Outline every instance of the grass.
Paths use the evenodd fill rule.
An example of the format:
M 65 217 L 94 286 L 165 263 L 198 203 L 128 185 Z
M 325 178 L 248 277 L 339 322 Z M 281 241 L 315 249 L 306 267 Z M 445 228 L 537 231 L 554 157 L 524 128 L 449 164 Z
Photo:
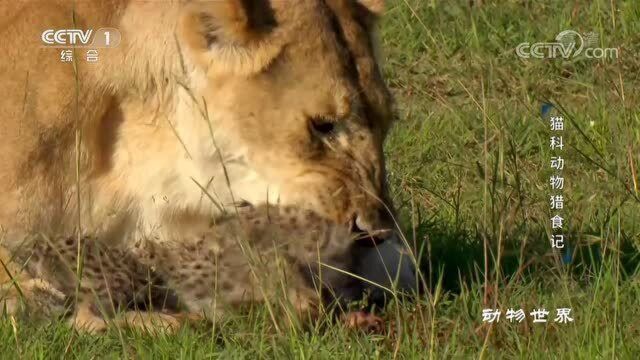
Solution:
M 633 1 L 485 1 L 481 7 L 470 7 L 467 1 L 393 0 L 383 23 L 382 37 L 386 56 L 384 71 L 397 101 L 399 119 L 386 146 L 392 190 L 409 240 L 418 250 L 430 290 L 414 302 L 390 303 L 385 312 L 391 330 L 385 337 L 350 333 L 338 325 L 321 324 L 307 332 L 288 330 L 278 335 L 273 331 L 267 311 L 260 307 L 231 318 L 214 332 L 204 329 L 184 329 L 178 335 L 154 338 L 133 332 L 118 333 L 115 329 L 103 337 L 80 336 L 61 324 L 42 325 L 5 322 L 0 323 L 0 353 L 29 358 L 118 358 L 126 356 L 145 358 L 491 358 L 609 358 L 634 359 L 640 351 L 640 281 L 638 275 L 638 244 L 640 219 L 637 171 L 640 161 L 640 57 L 640 3 Z M 513 50 L 521 42 L 551 41 L 560 30 L 597 31 L 601 47 L 619 47 L 618 59 L 519 59 Z M 553 251 L 549 244 L 551 210 L 549 206 L 549 161 L 553 154 L 566 158 L 563 214 L 568 246 L 562 251 Z M 540 109 L 545 101 L 557 105 L 551 114 L 565 116 L 564 151 L 549 150 L 549 126 Z M 520 324 L 508 322 L 504 317 L 508 308 L 523 309 L 547 308 L 551 313 L 548 324 L 533 323 L 530 316 Z M 481 321 L 483 308 L 501 308 L 501 322 L 492 325 Z M 572 308 L 573 323 L 554 324 L 555 308 Z

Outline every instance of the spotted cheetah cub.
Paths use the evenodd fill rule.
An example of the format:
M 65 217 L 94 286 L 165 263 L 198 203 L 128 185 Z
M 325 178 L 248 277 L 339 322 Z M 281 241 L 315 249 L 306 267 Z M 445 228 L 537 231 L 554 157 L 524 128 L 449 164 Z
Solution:
M 167 287 L 176 293 L 180 301 L 189 312 L 203 314 L 211 319 L 224 315 L 225 309 L 247 303 L 284 298 L 298 312 L 314 314 L 323 300 L 335 299 L 342 290 L 356 285 L 355 279 L 350 273 L 354 260 L 355 239 L 348 226 L 333 223 L 312 212 L 285 206 L 261 206 L 240 209 L 239 213 L 217 223 L 199 237 L 183 240 L 179 242 L 142 242 L 135 250 L 138 260 L 146 265 L 165 282 Z
M 108 319 L 118 324 L 146 327 L 150 326 L 175 329 L 183 320 L 202 315 L 210 319 L 221 317 L 228 308 L 252 302 L 279 299 L 299 313 L 317 315 L 318 306 L 324 301 L 333 300 L 345 289 L 356 286 L 355 278 L 349 273 L 354 261 L 354 246 L 357 240 L 347 226 L 333 223 L 311 212 L 291 207 L 260 206 L 241 208 L 238 212 L 201 229 L 196 229 L 164 242 L 141 240 L 133 248 L 123 249 L 103 244 L 99 240 L 86 238 L 81 241 L 84 260 L 80 278 L 77 271 L 78 244 L 74 238 L 60 238 L 49 241 L 35 241 L 33 247 L 19 254 L 30 277 L 49 285 L 59 301 L 72 310 L 71 323 L 82 330 L 99 331 L 106 328 Z M 359 313 L 347 319 L 347 323 L 364 321 L 377 323 L 379 319 L 364 317 Z M 131 311 L 140 305 L 155 311 Z M 186 309 L 186 316 L 168 312 Z

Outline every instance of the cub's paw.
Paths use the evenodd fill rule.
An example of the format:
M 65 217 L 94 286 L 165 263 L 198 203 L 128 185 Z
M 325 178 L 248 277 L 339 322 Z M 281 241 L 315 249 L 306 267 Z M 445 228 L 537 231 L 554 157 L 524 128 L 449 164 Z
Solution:
M 354 312 L 350 312 L 342 315 L 341 319 L 348 329 L 361 330 L 370 333 L 382 333 L 384 329 L 384 320 L 377 316 L 367 312 L 361 311 L 356 311 Z

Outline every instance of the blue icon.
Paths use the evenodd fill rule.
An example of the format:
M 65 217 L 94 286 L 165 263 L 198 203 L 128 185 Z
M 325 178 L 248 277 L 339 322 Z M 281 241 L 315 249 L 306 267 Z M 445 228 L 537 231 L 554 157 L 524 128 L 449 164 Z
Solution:
M 545 118 L 554 107 L 554 105 L 546 102 L 542 104 L 541 109 L 541 117 Z
M 572 263 L 573 259 L 573 250 L 571 246 L 567 243 L 565 245 L 564 252 L 562 255 L 562 260 L 563 264 L 567 265 Z

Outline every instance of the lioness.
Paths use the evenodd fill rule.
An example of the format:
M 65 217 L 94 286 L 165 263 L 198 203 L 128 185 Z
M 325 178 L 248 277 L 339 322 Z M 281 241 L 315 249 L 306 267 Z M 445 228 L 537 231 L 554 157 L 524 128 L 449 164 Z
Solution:
M 391 100 L 380 73 L 375 52 L 374 25 L 383 8 L 383 0 L 221 0 L 213 1 L 61 0 L 0 2 L 0 45 L 4 52 L 0 65 L 1 118 L 0 163 L 0 235 L 5 242 L 16 242 L 34 233 L 65 235 L 83 234 L 109 241 L 149 237 L 162 241 L 232 210 L 239 203 L 292 205 L 307 208 L 336 223 L 348 224 L 354 232 L 371 232 L 394 227 L 385 178 L 383 143 L 392 121 Z M 85 48 L 75 48 L 73 62 L 61 62 L 61 49 L 43 47 L 42 34 L 44 30 L 116 28 L 122 37 L 119 46 L 99 49 L 99 61 L 90 63 L 83 59 Z M 401 255 L 392 241 L 375 248 L 362 248 L 362 266 L 351 270 L 376 282 L 384 282 L 395 275 Z M 414 278 L 406 258 L 400 274 L 406 285 Z

